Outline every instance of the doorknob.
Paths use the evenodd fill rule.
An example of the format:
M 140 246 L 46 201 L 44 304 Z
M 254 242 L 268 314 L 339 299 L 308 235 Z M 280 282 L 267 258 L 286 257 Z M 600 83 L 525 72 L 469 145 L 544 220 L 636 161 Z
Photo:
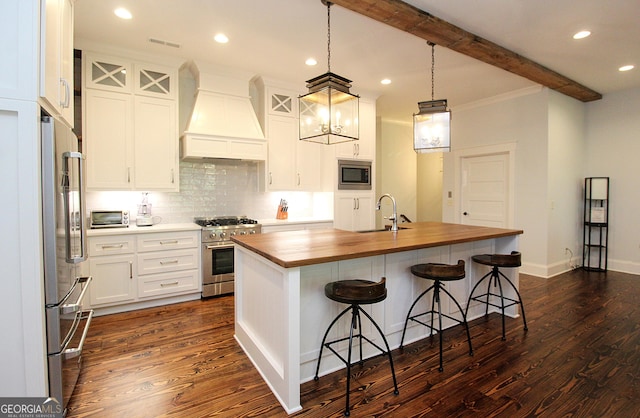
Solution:
M 466 212 L 463 212 L 463 215 L 466 216 L 468 215 L 468 212 L 464 211 Z

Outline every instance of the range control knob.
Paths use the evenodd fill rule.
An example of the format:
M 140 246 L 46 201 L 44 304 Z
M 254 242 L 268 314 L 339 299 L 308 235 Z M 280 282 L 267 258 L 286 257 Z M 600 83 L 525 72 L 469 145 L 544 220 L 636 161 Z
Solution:
M 245 235 L 248 233 L 246 231 L 242 231 L 241 230 L 240 235 Z
M 232 232 L 231 231 L 230 236 L 235 236 L 236 234 L 236 232 Z
M 250 233 L 250 234 L 254 234 L 257 232 L 255 230 L 251 230 Z
M 210 233 L 209 237 L 212 238 L 212 239 L 216 237 L 216 235 L 213 231 L 212 233 Z
M 225 232 L 221 232 L 219 236 L 220 236 L 221 240 L 222 239 L 226 236 L 226 233 Z

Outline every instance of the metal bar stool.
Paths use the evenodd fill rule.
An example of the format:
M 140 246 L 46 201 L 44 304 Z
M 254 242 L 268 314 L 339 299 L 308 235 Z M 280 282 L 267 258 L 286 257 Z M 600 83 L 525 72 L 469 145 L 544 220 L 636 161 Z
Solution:
M 501 309 L 502 319 L 502 341 L 506 340 L 505 325 L 505 309 L 514 305 L 520 305 L 525 332 L 528 330 L 526 320 L 524 306 L 519 291 L 509 278 L 498 269 L 503 268 L 513 268 L 521 266 L 521 253 L 517 251 L 512 251 L 511 254 L 485 254 L 473 256 L 472 260 L 477 263 L 492 267 L 491 271 L 483 276 L 473 288 L 469 296 L 465 314 L 467 313 L 472 300 L 477 301 L 486 305 L 485 316 L 488 315 L 488 308 L 491 306 Z M 510 298 L 504 295 L 502 283 L 503 278 L 512 287 L 515 292 L 517 299 Z M 477 296 L 473 296 L 474 292 L 485 279 L 489 279 L 486 293 Z M 494 287 L 498 286 L 499 294 L 491 293 L 491 285 L 492 281 Z M 491 298 L 500 298 L 500 304 L 495 304 Z
M 363 365 L 362 340 L 366 341 L 382 352 L 380 355 L 388 355 L 394 386 L 394 395 L 399 394 L 391 353 L 388 343 L 381 329 L 373 319 L 360 305 L 377 303 L 383 301 L 387 297 L 386 282 L 384 276 L 379 283 L 359 279 L 339 281 L 328 283 L 325 287 L 325 294 L 330 300 L 351 305 L 345 309 L 331 322 L 324 335 L 320 349 L 314 380 L 319 380 L 318 375 L 324 346 L 335 354 L 347 366 L 346 405 L 344 415 L 349 417 L 349 401 L 352 358 L 352 342 L 355 337 L 359 340 L 359 351 L 360 357 L 359 364 Z M 352 315 L 349 336 L 328 342 L 325 341 L 331 329 L 337 321 L 350 310 Z M 381 347 L 362 334 L 362 326 L 360 313 L 364 314 L 378 331 L 385 345 L 386 350 Z M 346 359 L 335 350 L 332 345 L 347 340 L 349 341 L 348 354 Z M 357 334 L 354 335 L 354 330 L 359 330 Z
M 466 319 L 466 314 L 451 293 L 447 291 L 442 282 L 460 280 L 465 277 L 465 262 L 460 259 L 456 265 L 449 265 L 437 263 L 428 263 L 411 266 L 411 271 L 415 276 L 430 280 L 434 280 L 434 284 L 418 296 L 411 306 L 407 315 L 399 348 L 403 348 L 403 344 L 408 323 L 412 321 L 416 322 L 429 328 L 433 337 L 433 331 L 439 332 L 439 371 L 443 372 L 443 355 L 442 316 L 464 325 L 466 330 L 469 347 L 469 355 L 473 355 L 470 333 Z M 458 308 L 462 316 L 462 320 L 456 318 L 441 312 L 440 291 L 444 292 L 455 304 Z M 431 305 L 429 311 L 424 312 L 411 316 L 413 309 L 420 299 L 433 288 L 433 292 Z M 416 318 L 430 314 L 430 325 Z M 436 313 L 438 317 L 438 327 L 434 329 L 433 320 Z M 437 302 L 437 311 L 434 309 Z

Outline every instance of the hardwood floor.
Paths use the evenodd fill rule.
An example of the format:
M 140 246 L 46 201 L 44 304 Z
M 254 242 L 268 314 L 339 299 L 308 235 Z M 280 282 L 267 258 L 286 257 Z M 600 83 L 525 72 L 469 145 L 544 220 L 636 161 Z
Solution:
M 525 305 L 529 330 L 524 333 L 521 319 L 507 318 L 507 341 L 501 341 L 500 318 L 496 313 L 470 323 L 475 356 L 469 357 L 463 326 L 445 331 L 444 372 L 438 372 L 437 338 L 423 340 L 393 352 L 400 394 L 395 396 L 387 362 L 381 357 L 352 368 L 351 416 L 356 417 L 456 417 L 460 416 L 487 417 L 640 417 L 640 276 L 611 272 L 604 274 L 577 270 L 549 279 L 520 275 L 521 290 Z M 217 298 L 94 318 L 85 347 L 84 369 L 69 405 L 69 417 L 208 417 L 283 417 L 287 415 L 233 338 L 233 296 Z M 344 406 L 345 375 L 344 370 L 301 385 L 302 410 L 295 417 L 342 417 Z

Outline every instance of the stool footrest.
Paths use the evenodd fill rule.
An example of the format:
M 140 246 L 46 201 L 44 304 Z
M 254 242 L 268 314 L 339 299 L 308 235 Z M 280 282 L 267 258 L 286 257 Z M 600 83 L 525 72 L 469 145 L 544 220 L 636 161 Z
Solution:
M 449 319 L 458 323 L 459 324 L 464 324 L 464 321 L 459 319 L 443 313 L 439 313 L 434 310 L 430 310 L 432 311 L 428 311 L 409 317 L 407 320 L 416 322 L 428 328 L 432 331 L 436 331 L 440 332 L 441 331 L 437 328 L 425 323 L 420 320 L 416 319 L 416 318 L 430 314 L 432 315 L 432 318 L 435 318 L 435 315 L 440 315 L 445 318 Z
M 352 339 L 360 338 L 366 341 L 376 348 L 380 351 L 380 353 L 370 357 L 361 361 L 351 362 L 352 365 L 363 362 L 366 360 L 374 358 L 380 356 L 388 355 L 388 352 L 379 346 L 367 337 L 361 334 L 353 335 Z M 347 341 L 351 338 L 347 337 L 342 338 L 325 343 L 324 346 L 337 356 L 346 366 L 350 363 L 340 355 L 331 345 L 337 343 L 344 341 Z
M 498 308 L 502 309 L 502 305 L 495 304 L 491 301 L 487 302 L 487 296 L 492 297 L 500 298 L 499 294 L 490 293 L 486 293 L 481 295 L 475 296 L 470 298 L 469 301 L 473 300 L 485 304 Z M 503 299 L 511 302 L 506 304 L 505 303 L 504 308 L 510 307 L 515 305 L 522 304 L 522 302 L 505 296 L 503 296 Z M 480 300 L 483 298 L 485 300 Z

